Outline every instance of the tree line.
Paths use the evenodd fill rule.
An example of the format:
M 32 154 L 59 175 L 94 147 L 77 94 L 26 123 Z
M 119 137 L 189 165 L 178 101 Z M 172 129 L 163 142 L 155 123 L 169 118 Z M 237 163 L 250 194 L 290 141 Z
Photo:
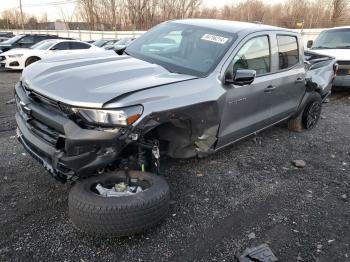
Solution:
M 350 0 L 287 0 L 283 2 L 274 4 L 269 4 L 262 0 L 233 0 L 228 4 L 221 7 L 209 7 L 204 5 L 201 0 L 77 0 L 75 8 L 73 12 L 66 12 L 63 8 L 58 8 L 62 23 L 79 22 L 84 23 L 89 30 L 146 30 L 155 25 L 163 21 L 175 19 L 190 18 L 210 18 L 261 23 L 289 28 L 318 28 L 348 25 L 350 24 Z M 0 18 L 0 28 L 7 28 L 11 29 L 21 28 L 19 9 L 6 10 L 2 12 Z M 38 17 L 32 14 L 24 13 L 25 28 L 32 29 L 43 29 L 48 22 L 47 15 L 43 14 Z

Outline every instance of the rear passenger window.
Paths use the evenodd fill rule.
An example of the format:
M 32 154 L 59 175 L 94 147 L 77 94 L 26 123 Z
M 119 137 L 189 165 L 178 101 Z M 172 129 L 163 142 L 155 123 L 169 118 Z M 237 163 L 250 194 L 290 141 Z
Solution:
M 67 42 L 61 42 L 55 45 L 55 46 L 50 49 L 54 50 L 69 50 L 69 43 Z
M 279 54 L 279 69 L 284 69 L 289 68 L 295 65 L 299 62 L 299 55 L 297 39 L 295 36 L 277 35 L 277 39 Z
M 73 49 L 89 49 L 91 46 L 87 44 L 79 42 L 70 42 L 70 48 Z
M 250 40 L 244 44 L 233 60 L 233 68 L 236 72 L 237 69 L 248 69 L 255 70 L 257 75 L 261 75 L 270 72 L 270 67 L 271 59 L 269 39 L 268 36 L 260 36 Z

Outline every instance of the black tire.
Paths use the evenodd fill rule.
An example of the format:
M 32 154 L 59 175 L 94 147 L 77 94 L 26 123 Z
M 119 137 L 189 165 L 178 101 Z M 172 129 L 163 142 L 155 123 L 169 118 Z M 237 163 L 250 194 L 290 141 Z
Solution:
M 322 106 L 322 101 L 321 97 L 319 93 L 313 92 L 308 100 L 305 107 L 304 108 L 296 117 L 292 118 L 288 121 L 288 129 L 293 131 L 300 132 L 304 130 L 310 130 L 314 128 L 317 124 L 319 120 L 321 114 Z
M 25 64 L 25 68 L 26 67 L 35 62 L 41 60 L 39 57 L 30 57 L 26 60 Z
M 161 177 L 147 172 L 129 171 L 130 179 L 137 179 L 143 183 L 148 183 L 149 188 L 132 196 L 106 197 L 100 195 L 92 191 L 92 187 L 98 183 L 110 183 L 125 181 L 125 171 L 119 171 L 117 172 L 109 173 L 92 177 L 79 182 L 72 188 L 69 194 L 69 215 L 76 228 L 89 234 L 107 237 L 118 237 L 132 235 L 141 232 L 158 224 L 168 213 L 170 198 L 170 191 L 167 182 Z

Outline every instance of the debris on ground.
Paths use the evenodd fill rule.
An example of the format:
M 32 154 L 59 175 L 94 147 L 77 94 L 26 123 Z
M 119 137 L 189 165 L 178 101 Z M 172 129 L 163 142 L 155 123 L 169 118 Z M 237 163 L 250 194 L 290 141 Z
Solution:
M 198 177 L 202 177 L 204 175 L 201 173 L 197 173 L 196 176 Z
M 347 199 L 347 195 L 346 194 L 342 194 L 341 197 L 345 202 Z
M 294 166 L 298 168 L 302 168 L 306 166 L 306 162 L 303 160 L 295 160 L 291 161 Z
M 249 234 L 248 237 L 250 240 L 253 239 L 257 238 L 256 237 L 255 233 L 253 232 Z
M 6 104 L 14 104 L 15 103 L 15 99 L 14 98 L 7 101 L 6 100 Z
M 272 251 L 268 246 L 267 244 L 262 244 L 258 246 L 251 248 L 247 248 L 239 258 L 239 262 L 273 262 L 278 261 L 278 260 L 275 256 Z
M 330 239 L 332 240 L 328 240 L 328 244 L 330 244 L 334 242 L 336 240 L 334 239 Z

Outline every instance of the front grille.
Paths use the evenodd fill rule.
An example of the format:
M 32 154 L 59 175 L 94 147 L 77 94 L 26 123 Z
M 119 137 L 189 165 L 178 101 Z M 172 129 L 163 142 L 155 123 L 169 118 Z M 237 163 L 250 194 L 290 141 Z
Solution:
M 59 111 L 60 113 L 60 109 L 57 102 L 53 100 L 39 94 L 33 91 L 29 91 L 27 94 L 35 103 L 40 105 L 50 110 Z
M 29 111 L 24 109 L 26 106 L 21 105 L 21 101 L 16 93 L 16 104 L 18 108 L 22 115 L 26 120 L 27 125 L 31 132 L 54 147 L 61 146 L 60 143 L 63 143 L 60 140 L 64 139 L 64 135 L 57 130 L 47 125 L 38 119 L 35 118 L 35 114 L 33 114 Z M 59 108 L 58 103 L 52 100 L 27 89 L 28 88 L 22 88 L 27 92 L 25 92 L 32 102 L 30 103 L 44 108 L 51 111 L 53 110 L 61 112 Z
M 349 70 L 347 69 L 340 69 L 337 71 L 337 75 L 339 76 L 343 76 L 350 75 L 349 72 Z
M 6 57 L 4 56 L 0 56 L 0 61 L 6 60 Z
M 61 135 L 61 134 L 54 129 L 49 127 L 41 122 L 35 119 L 32 119 L 27 123 L 31 125 L 31 128 L 32 132 L 47 142 L 53 146 L 56 146 L 58 140 Z

